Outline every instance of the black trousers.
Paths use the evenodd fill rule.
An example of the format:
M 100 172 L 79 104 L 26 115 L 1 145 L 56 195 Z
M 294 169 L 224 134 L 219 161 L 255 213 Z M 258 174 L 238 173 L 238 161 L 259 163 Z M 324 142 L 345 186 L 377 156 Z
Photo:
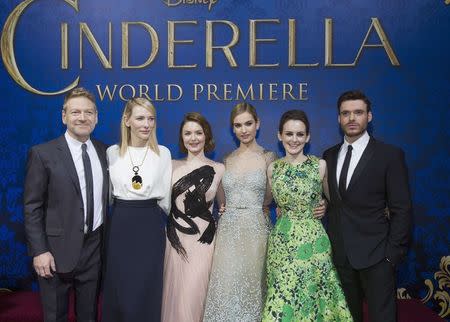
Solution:
M 69 273 L 54 273 L 52 278 L 38 278 L 40 288 L 41 300 L 43 307 L 45 322 L 68 322 L 68 314 L 69 292 L 73 286 L 75 293 L 75 297 L 77 322 L 95 322 L 97 317 L 97 304 L 101 266 L 101 247 L 102 229 L 101 227 L 85 237 L 84 243 L 78 263 L 74 270 Z
M 363 298 L 367 300 L 370 322 L 393 322 L 397 321 L 396 298 L 395 267 L 385 259 L 376 264 L 367 268 L 361 269 L 354 269 L 347 260 L 343 265 L 335 265 L 338 272 L 346 299 L 355 322 L 363 322 Z

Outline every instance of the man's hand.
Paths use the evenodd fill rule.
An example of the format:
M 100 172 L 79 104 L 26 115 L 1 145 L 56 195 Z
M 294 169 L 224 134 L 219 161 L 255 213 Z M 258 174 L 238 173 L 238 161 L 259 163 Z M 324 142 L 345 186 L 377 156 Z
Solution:
M 38 276 L 45 278 L 53 277 L 52 271 L 56 271 L 55 263 L 54 258 L 50 252 L 46 252 L 44 253 L 34 257 L 33 260 L 33 266 Z
M 313 217 L 316 219 L 322 219 L 325 215 L 326 210 L 327 206 L 326 200 L 322 198 L 318 205 L 313 211 Z

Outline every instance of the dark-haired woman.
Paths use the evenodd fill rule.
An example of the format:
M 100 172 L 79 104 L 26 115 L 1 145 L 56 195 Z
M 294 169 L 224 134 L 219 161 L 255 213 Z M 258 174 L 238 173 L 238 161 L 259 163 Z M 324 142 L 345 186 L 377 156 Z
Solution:
M 282 143 L 286 153 L 285 157 L 275 161 L 269 165 L 267 172 L 273 195 L 282 213 L 269 237 L 267 261 L 267 280 L 268 288 L 262 321 L 353 321 L 349 310 L 335 269 L 332 262 L 330 242 L 321 222 L 314 217 L 313 211 L 320 201 L 323 190 L 328 197 L 328 188 L 326 180 L 326 162 L 314 156 L 305 155 L 303 151 L 310 138 L 309 122 L 305 113 L 299 110 L 292 110 L 283 114 L 280 120 L 278 138 Z
M 207 158 L 204 153 L 214 149 L 214 143 L 210 125 L 203 116 L 198 113 L 187 113 L 180 126 L 179 141 L 181 151 L 188 154 L 185 160 L 173 160 L 172 193 L 172 204 L 167 226 L 167 237 L 164 273 L 164 281 L 162 315 L 162 321 L 169 322 L 181 321 L 186 322 L 201 322 L 203 318 L 204 307 L 213 255 L 216 227 L 212 212 L 213 202 L 224 172 L 224 166 Z

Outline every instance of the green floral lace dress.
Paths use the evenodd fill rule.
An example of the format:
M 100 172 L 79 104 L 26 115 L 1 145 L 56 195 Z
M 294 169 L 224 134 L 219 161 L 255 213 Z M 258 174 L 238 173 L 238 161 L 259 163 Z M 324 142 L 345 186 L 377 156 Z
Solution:
M 320 221 L 313 218 L 313 210 L 318 204 L 321 198 L 322 190 L 322 185 L 319 173 L 319 158 L 309 155 L 306 161 L 298 165 L 293 165 L 281 159 L 274 162 L 272 178 L 272 190 L 274 198 L 281 211 L 281 215 L 269 237 L 267 261 L 267 277 L 268 290 L 263 315 L 263 321 L 334 321 L 353 321 L 349 310 L 335 269 L 332 262 L 331 255 L 330 241 Z

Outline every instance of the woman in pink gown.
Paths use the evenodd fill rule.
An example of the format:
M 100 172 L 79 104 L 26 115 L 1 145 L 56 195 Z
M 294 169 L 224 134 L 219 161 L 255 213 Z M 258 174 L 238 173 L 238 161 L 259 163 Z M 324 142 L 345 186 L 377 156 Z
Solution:
M 181 151 L 187 153 L 186 159 L 180 160 L 173 160 L 172 189 L 172 204 L 167 226 L 167 238 L 165 258 L 163 295 L 162 316 L 162 322 L 202 322 L 214 247 L 216 226 L 212 213 L 213 202 L 224 172 L 224 165 L 206 158 L 204 152 L 209 152 L 215 147 L 210 126 L 204 117 L 197 113 L 187 113 L 181 123 L 179 140 Z

